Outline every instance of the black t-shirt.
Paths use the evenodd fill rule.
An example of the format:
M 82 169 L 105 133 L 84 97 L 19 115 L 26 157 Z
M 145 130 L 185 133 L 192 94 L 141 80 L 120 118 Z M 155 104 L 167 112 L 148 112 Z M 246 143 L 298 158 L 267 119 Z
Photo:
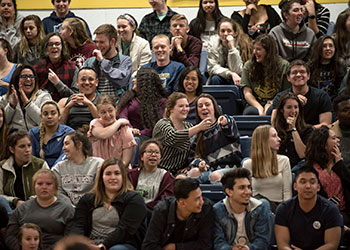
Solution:
M 312 210 L 306 213 L 299 206 L 298 196 L 296 196 L 291 199 L 284 202 L 279 205 L 276 212 L 275 224 L 289 228 L 290 239 L 290 243 L 299 248 L 305 250 L 313 250 L 325 244 L 324 241 L 324 232 L 328 229 L 336 227 L 341 227 L 343 224 L 343 220 L 338 208 L 330 201 L 318 195 L 316 204 Z
M 281 137 L 280 149 L 279 147 L 278 154 L 279 154 L 287 156 L 290 160 L 290 164 L 292 169 L 300 160 L 302 160 L 298 155 L 296 151 L 293 139 L 292 132 L 293 131 L 288 131 L 287 134 L 286 138 L 282 139 Z M 311 126 L 306 126 L 302 131 L 298 131 L 301 139 L 305 146 L 310 135 L 313 130 Z
M 319 115 L 326 112 L 333 112 L 332 105 L 330 98 L 326 92 L 320 89 L 309 86 L 309 90 L 304 96 L 307 98 L 307 102 L 304 107 L 304 119 L 307 124 L 311 125 L 315 125 L 320 123 L 319 120 Z M 273 100 L 273 109 L 276 109 L 279 100 L 282 95 L 289 92 L 293 92 L 291 87 L 288 89 L 277 94 Z

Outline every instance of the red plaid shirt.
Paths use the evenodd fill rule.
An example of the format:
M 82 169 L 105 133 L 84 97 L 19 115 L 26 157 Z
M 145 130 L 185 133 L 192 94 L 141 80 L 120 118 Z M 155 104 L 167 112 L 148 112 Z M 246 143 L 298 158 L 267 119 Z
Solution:
M 69 60 L 63 60 L 56 64 L 52 64 L 49 59 L 43 59 L 33 66 L 38 76 L 39 86 L 40 89 L 46 89 L 52 96 L 53 100 L 58 101 L 64 97 L 69 97 L 60 94 L 54 85 L 48 79 L 49 68 L 53 70 L 62 82 L 69 87 L 71 86 L 75 72 L 76 67 L 75 63 Z

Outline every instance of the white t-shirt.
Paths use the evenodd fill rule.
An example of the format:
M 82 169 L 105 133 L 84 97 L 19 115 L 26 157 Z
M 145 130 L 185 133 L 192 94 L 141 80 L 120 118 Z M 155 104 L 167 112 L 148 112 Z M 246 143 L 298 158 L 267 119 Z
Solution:
M 166 172 L 166 170 L 158 168 L 155 172 L 151 173 L 146 173 L 142 170 L 139 176 L 136 191 L 141 194 L 144 199 L 144 202 L 147 203 L 154 201 L 159 191 L 160 184 Z
M 235 246 L 237 244 L 242 244 L 247 245 L 249 242 L 246 232 L 244 219 L 246 214 L 246 211 L 242 212 L 244 213 L 237 214 L 233 212 L 233 214 L 237 222 L 237 231 L 236 236 L 234 242 Z

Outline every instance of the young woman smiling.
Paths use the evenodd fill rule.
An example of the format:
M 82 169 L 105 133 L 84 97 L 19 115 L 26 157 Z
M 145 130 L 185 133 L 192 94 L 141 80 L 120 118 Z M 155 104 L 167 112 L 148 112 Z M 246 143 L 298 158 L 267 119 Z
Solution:
M 131 128 L 128 127 L 129 121 L 122 118 L 118 119 L 116 118 L 117 108 L 116 103 L 114 98 L 104 94 L 99 96 L 96 104 L 100 118 L 96 118 L 90 122 L 90 128 L 88 132 L 88 135 L 93 147 L 93 155 L 102 158 L 106 160 L 113 157 L 117 157 L 121 159 L 127 167 L 132 159 L 133 148 L 136 144 L 132 132 Z
M 211 124 L 208 117 L 198 124 L 194 126 L 190 123 L 185 121 L 189 111 L 189 106 L 187 96 L 183 93 L 175 92 L 169 96 L 164 117 L 166 117 L 158 121 L 153 130 L 153 138 L 161 141 L 164 149 L 163 156 L 160 162 L 159 166 L 167 170 L 171 171 L 174 175 L 180 173 L 185 173 L 188 171 L 188 167 L 192 157 L 190 148 L 191 138 L 199 132 L 208 128 Z
M 276 40 L 278 52 L 280 56 L 290 62 L 296 59 L 300 59 L 306 61 L 310 58 L 311 54 L 311 48 L 313 44 L 316 39 L 314 31 L 307 27 L 303 22 L 303 7 L 300 0 L 282 0 L 279 4 L 283 21 L 282 23 L 275 27 L 270 31 L 270 35 Z
M 142 197 L 136 192 L 132 191 L 132 186 L 128 180 L 126 167 L 120 159 L 112 158 L 105 161 L 99 169 L 94 187 L 90 193 L 84 195 L 80 200 L 76 207 L 73 227 L 71 233 L 74 234 L 84 235 L 88 237 L 94 242 L 90 244 L 91 249 L 96 250 L 104 249 L 105 250 L 133 250 L 140 249 L 143 238 L 146 230 L 144 222 L 146 214 L 146 207 Z
M 135 190 L 141 194 L 147 206 L 147 217 L 151 219 L 152 212 L 155 205 L 165 197 L 173 195 L 174 182 L 174 178 L 169 171 L 167 171 L 158 167 L 161 159 L 162 153 L 162 146 L 160 142 L 153 139 L 145 141 L 140 147 L 139 162 L 139 168 L 135 168 L 128 171 L 128 176 Z
M 279 154 L 285 155 L 289 158 L 290 162 L 292 168 L 297 164 L 303 159 L 305 158 L 306 143 L 312 131 L 312 126 L 308 126 L 305 124 L 302 104 L 297 96 L 293 93 L 287 93 L 282 95 L 276 107 L 276 117 L 274 120 L 273 125 L 277 132 L 279 137 L 281 138 L 280 147 L 278 151 Z
M 209 120 L 210 127 L 198 133 L 195 142 L 195 159 L 191 165 L 195 168 L 190 171 L 188 175 L 192 177 L 197 177 L 203 175 L 198 179 L 202 183 L 216 183 L 220 180 L 224 173 L 235 167 L 240 167 L 242 156 L 240 150 L 239 132 L 237 126 L 233 117 L 226 115 L 222 115 L 215 98 L 209 94 L 203 93 L 197 98 L 195 103 L 196 113 L 196 122 L 199 123 L 208 118 Z
M 247 105 L 243 112 L 244 115 L 266 115 L 269 108 L 275 95 L 280 92 L 290 87 L 290 84 L 285 77 L 289 63 L 278 55 L 275 42 L 271 36 L 264 34 L 257 37 L 253 44 L 253 57 L 249 61 L 245 63 L 242 74 L 241 85 Z
M 196 119 L 195 121 L 196 115 L 195 100 L 202 92 L 202 87 L 204 83 L 203 80 L 202 76 L 198 68 L 194 66 L 189 66 L 183 70 L 179 78 L 178 85 L 178 91 L 186 94 L 189 104 L 189 112 L 187 117 L 186 120 L 194 125 L 196 124 Z
M 219 4 L 218 0 L 200 0 L 199 5 L 199 11 L 198 9 L 197 17 L 190 22 L 190 29 L 189 34 L 194 36 L 203 41 L 203 48 L 207 48 L 211 37 L 217 34 L 217 27 L 220 21 L 224 16 L 221 12 L 219 8 Z
M 328 93 L 332 100 L 337 96 L 343 79 L 346 73 L 346 64 L 341 64 L 338 56 L 336 52 L 335 41 L 332 36 L 324 35 L 326 36 L 322 36 L 315 42 L 309 63 L 310 71 L 310 77 L 309 84 L 314 87 L 322 89 Z
M 39 88 L 47 90 L 55 101 L 58 102 L 60 98 L 69 97 L 73 92 L 71 89 L 71 85 L 76 81 L 75 77 L 78 69 L 72 61 L 68 60 L 69 56 L 66 46 L 61 36 L 57 33 L 51 33 L 46 36 L 42 42 L 41 53 L 41 60 L 33 66 L 38 76 Z
M 56 175 L 59 183 L 59 194 L 68 199 L 75 206 L 83 195 L 91 190 L 94 184 L 98 168 L 103 163 L 103 159 L 95 157 L 92 157 L 92 146 L 87 136 L 78 131 L 74 131 L 67 134 L 64 140 L 63 149 L 67 157 L 65 161 L 58 162 L 52 170 Z
M 137 28 L 138 25 L 136 19 L 132 15 L 128 14 L 121 14 L 117 19 L 117 33 L 118 31 L 117 48 L 122 54 L 130 57 L 132 61 L 132 74 L 135 75 L 137 71 L 141 66 L 146 64 L 150 62 L 152 58 L 149 42 L 141 37 L 139 35 Z
M 41 120 L 40 113 L 41 115 L 40 106 L 46 101 L 51 100 L 50 94 L 44 90 L 39 90 L 38 85 L 38 79 L 32 66 L 26 65 L 19 65 L 13 73 L 10 83 L 10 91 L 5 95 L 0 97 L 0 102 L 5 108 L 5 112 L 6 120 L 11 127 L 21 130 L 25 130 L 28 131 L 34 127 L 39 126 Z

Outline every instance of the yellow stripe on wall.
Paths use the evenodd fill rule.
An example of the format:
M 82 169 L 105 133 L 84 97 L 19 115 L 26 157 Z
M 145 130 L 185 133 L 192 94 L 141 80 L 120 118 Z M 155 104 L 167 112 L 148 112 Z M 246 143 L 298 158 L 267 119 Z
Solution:
M 104 0 L 100 1 L 92 0 L 71 0 L 70 9 L 89 9 L 112 8 L 151 8 L 147 0 L 128 0 L 124 1 L 118 0 Z M 52 6 L 51 0 L 17 0 L 17 8 L 25 10 L 48 9 L 53 9 L 53 4 Z M 169 7 L 198 7 L 199 3 L 199 0 L 168 0 L 167 2 Z M 219 2 L 220 6 L 240 6 L 244 5 L 243 0 L 221 0 Z M 319 0 L 316 2 L 323 3 L 345 3 L 349 1 L 345 0 Z M 277 0 L 264 0 L 259 2 L 262 4 L 277 4 L 281 1 Z

